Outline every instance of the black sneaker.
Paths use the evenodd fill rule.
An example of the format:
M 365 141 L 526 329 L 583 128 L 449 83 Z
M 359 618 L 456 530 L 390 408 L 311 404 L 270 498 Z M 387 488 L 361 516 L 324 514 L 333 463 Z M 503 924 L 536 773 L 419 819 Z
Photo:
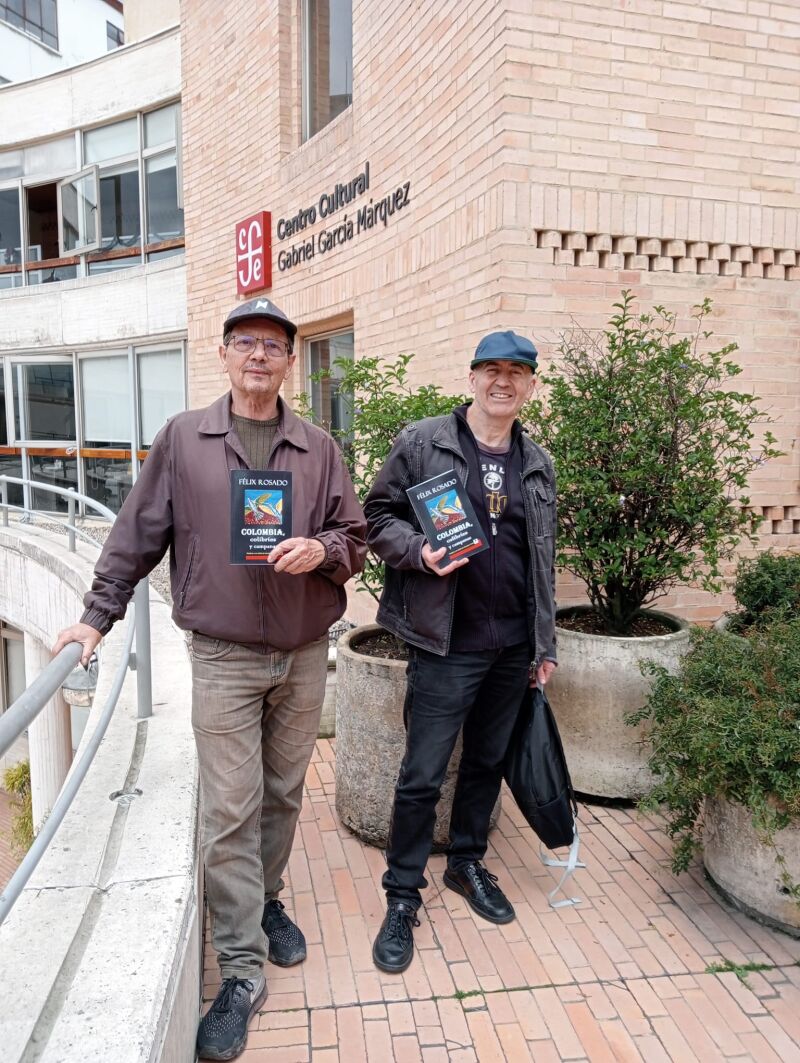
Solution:
M 201 1019 L 197 1036 L 196 1048 L 198 1057 L 205 1060 L 231 1060 L 240 1055 L 246 1045 L 249 1020 L 267 996 L 267 985 L 262 974 L 256 979 L 244 979 L 233 977 L 224 980 L 217 996 L 206 1015 Z
M 261 925 L 269 941 L 268 958 L 270 962 L 283 967 L 292 966 L 305 960 L 307 953 L 304 935 L 285 913 L 285 907 L 279 899 L 272 899 L 265 902 Z
M 444 874 L 444 882 L 447 887 L 463 896 L 475 912 L 486 920 L 498 924 L 510 923 L 515 917 L 514 909 L 497 884 L 497 876 L 492 874 L 477 860 L 457 869 L 447 868 Z
M 374 963 L 379 969 L 391 973 L 399 973 L 407 969 L 413 957 L 413 928 L 420 925 L 415 909 L 409 905 L 399 902 L 389 902 L 386 916 L 374 943 L 372 952 Z

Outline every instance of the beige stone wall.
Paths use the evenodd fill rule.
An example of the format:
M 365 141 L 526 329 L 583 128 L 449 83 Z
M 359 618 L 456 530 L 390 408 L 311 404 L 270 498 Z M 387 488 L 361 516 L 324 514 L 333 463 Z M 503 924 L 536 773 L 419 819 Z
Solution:
M 130 44 L 158 33 L 167 28 L 178 24 L 180 16 L 180 0 L 125 0 L 124 9 L 125 44 Z
M 707 0 L 691 5 L 659 0 L 627 0 L 624 8 L 599 0 L 508 0 L 386 5 L 370 0 L 353 2 L 354 104 L 305 145 L 300 142 L 300 0 L 278 0 L 266 9 L 239 0 L 223 7 L 208 0 L 183 0 L 184 154 L 191 404 L 206 404 L 225 387 L 214 357 L 222 318 L 235 300 L 234 222 L 262 208 L 273 212 L 273 298 L 309 334 L 352 321 L 356 356 L 415 352 L 414 375 L 461 388 L 471 351 L 485 331 L 511 327 L 533 335 L 546 361 L 572 317 L 591 327 L 602 325 L 621 287 L 631 288 L 645 303 L 664 303 L 689 328 L 691 307 L 708 294 L 713 300 L 715 334 L 739 343 L 743 385 L 767 397 L 786 457 L 764 469 L 754 483 L 753 502 L 766 515 L 764 545 L 800 545 L 797 438 L 800 427 L 800 243 L 797 230 L 800 78 L 794 53 L 800 29 L 800 8 L 759 0 Z M 302 239 L 276 240 L 275 224 L 362 170 L 370 162 L 370 196 L 376 201 L 409 180 L 410 203 L 383 224 L 284 274 L 277 270 L 277 254 Z M 696 619 L 718 614 L 720 602 L 687 590 L 671 603 Z M 363 197 L 333 217 L 353 216 Z M 319 220 L 309 233 L 317 236 L 327 223 Z M 293 387 L 301 385 L 301 357 Z

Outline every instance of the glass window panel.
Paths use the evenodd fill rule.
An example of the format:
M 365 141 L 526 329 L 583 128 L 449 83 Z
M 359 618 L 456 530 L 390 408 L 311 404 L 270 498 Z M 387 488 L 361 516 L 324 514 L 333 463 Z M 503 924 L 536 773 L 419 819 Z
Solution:
M 147 239 L 149 243 L 182 237 L 184 233 L 184 218 L 183 211 L 178 205 L 177 174 L 175 152 L 170 153 L 146 160 L 145 164 L 148 220 L 148 234 Z
M 14 632 L 20 637 L 8 637 L 11 631 L 16 630 L 5 627 L 2 639 L 2 665 L 4 669 L 4 681 L 0 686 L 3 690 L 6 704 L 0 705 L 0 712 L 4 711 L 20 697 L 26 688 L 25 660 L 24 655 L 24 640 L 21 632 Z
M 94 169 L 61 182 L 61 252 L 66 255 L 96 247 L 99 241 L 97 227 L 98 182 L 97 173 Z
M 172 144 L 176 142 L 177 136 L 177 126 L 178 104 L 174 104 L 149 112 L 144 115 L 144 143 L 146 148 L 151 148 L 166 144 Z
M 307 136 L 312 136 L 332 120 L 352 103 L 352 0 L 306 0 L 306 13 L 305 26 L 307 70 L 306 81 L 308 113 L 306 117 Z
M 73 370 L 72 364 L 41 362 L 18 365 L 13 368 L 16 439 L 35 441 L 76 441 L 76 431 Z
M 131 445 L 129 368 L 127 355 L 102 356 L 80 359 L 83 412 L 83 444 L 90 447 L 112 446 L 116 444 Z
M 130 459 L 98 457 L 84 459 L 86 488 L 87 495 L 115 512 L 119 511 L 132 486 L 132 472 Z
M 100 162 L 110 159 L 138 153 L 138 141 L 137 122 L 135 118 L 130 118 L 116 123 L 91 130 L 84 133 L 84 156 L 85 162 Z
M 21 455 L 0 455 L 0 475 L 6 475 L 21 478 L 23 477 L 23 472 L 22 459 Z M 8 501 L 10 505 L 19 506 L 23 506 L 24 502 L 24 494 L 22 485 L 14 484 L 8 484 Z
M 163 250 L 151 252 L 147 254 L 147 262 L 157 261 L 161 259 L 168 258 L 184 254 L 184 249 L 181 245 L 181 247 L 168 248 Z
M 20 177 L 23 175 L 23 160 L 24 154 L 22 149 L 17 149 L 12 151 L 0 152 L 0 181 L 3 181 Z
M 342 360 L 353 361 L 354 337 L 352 331 L 309 341 L 309 369 L 312 376 L 322 371 L 329 373 L 318 380 L 311 379 L 312 409 L 316 422 L 336 436 L 346 449 L 349 442 L 352 418 L 348 394 L 342 391 L 340 386 L 343 370 L 337 361 Z
M 42 284 L 65 280 L 74 279 L 78 276 L 78 268 L 75 264 L 66 266 L 51 266 L 41 270 L 29 270 L 27 273 L 28 284 Z
M 0 265 L 21 264 L 21 259 L 20 197 L 18 187 L 9 189 L 0 189 Z
M 124 44 L 124 34 L 123 30 L 112 23 L 106 21 L 107 41 L 107 51 L 116 49 Z
M 42 9 L 43 27 L 46 33 L 52 37 L 54 42 L 53 46 L 57 48 L 57 0 L 42 0 Z
M 91 261 L 88 264 L 88 272 L 90 276 L 118 272 L 141 264 L 141 255 L 135 252 L 133 255 L 105 260 Z
M 143 446 L 150 446 L 156 434 L 170 416 L 184 409 L 184 375 L 182 350 L 154 352 L 142 352 L 138 354 L 140 417 L 140 439 Z
M 29 146 L 24 149 L 24 173 L 26 177 L 66 175 L 77 168 L 76 145 L 74 134 L 65 137 L 43 142 L 39 144 Z
M 6 407 L 5 376 L 4 367 L 2 360 L 0 360 L 0 446 L 9 445 L 8 430 Z
M 30 477 L 34 480 L 62 488 L 78 490 L 77 459 L 73 457 L 57 457 L 29 454 Z M 68 500 L 63 496 L 50 492 L 34 489 L 32 493 L 32 504 L 34 509 L 56 512 L 66 512 L 68 508 Z
M 104 250 L 122 247 L 138 247 L 141 243 L 141 231 L 139 207 L 139 173 L 137 164 L 127 165 L 108 171 L 103 171 L 100 176 L 100 192 L 102 237 L 101 246 Z

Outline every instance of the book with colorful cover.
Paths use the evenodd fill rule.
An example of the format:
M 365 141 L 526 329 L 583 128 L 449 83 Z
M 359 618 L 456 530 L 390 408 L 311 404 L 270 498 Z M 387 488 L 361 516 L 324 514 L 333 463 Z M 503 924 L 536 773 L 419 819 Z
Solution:
M 284 540 L 292 536 L 292 476 L 291 472 L 240 469 L 231 471 L 231 535 L 230 564 L 269 564 L 267 557 L 274 547 Z
M 454 469 L 409 488 L 406 492 L 424 533 L 433 551 L 446 547 L 447 552 L 438 563 L 438 568 L 443 568 L 453 561 L 470 556 L 488 548 L 489 544 L 475 513 L 463 483 Z

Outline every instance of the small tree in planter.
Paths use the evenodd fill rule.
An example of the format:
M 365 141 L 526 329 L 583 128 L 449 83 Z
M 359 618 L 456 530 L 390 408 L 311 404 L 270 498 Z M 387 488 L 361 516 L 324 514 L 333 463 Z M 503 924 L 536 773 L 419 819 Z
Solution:
M 696 308 L 697 328 L 692 337 L 675 334 L 675 315 L 658 306 L 650 313 L 634 314 L 632 294 L 625 290 L 606 331 L 599 336 L 578 328 L 561 339 L 558 361 L 542 379 L 549 389 L 547 408 L 541 398 L 528 406 L 527 417 L 537 438 L 552 454 L 559 479 L 559 564 L 582 580 L 605 634 L 626 636 L 643 607 L 679 583 L 695 583 L 712 592 L 721 589 L 720 562 L 730 558 L 741 537 L 753 537 L 757 523 L 748 510 L 747 485 L 752 470 L 777 454 L 774 437 L 767 431 L 762 443 L 755 442 L 754 426 L 765 419 L 755 396 L 725 387 L 741 370 L 728 357 L 738 348 L 732 343 L 710 352 L 702 348 L 712 335 L 702 327 L 712 308 L 708 298 Z
M 779 453 L 769 432 L 758 443 L 754 426 L 765 419 L 755 396 L 731 389 L 740 368 L 730 359 L 735 343 L 708 350 L 711 333 L 703 328 L 712 308 L 708 299 L 696 308 L 697 326 L 693 336 L 678 336 L 675 315 L 658 306 L 648 313 L 635 314 L 631 293 L 624 291 L 604 332 L 597 334 L 577 328 L 563 337 L 554 365 L 542 376 L 549 395 L 530 404 L 526 418 L 534 435 L 552 454 L 558 478 L 559 530 L 557 562 L 584 583 L 591 607 L 559 613 L 559 668 L 549 688 L 577 790 L 608 797 L 638 797 L 649 785 L 642 730 L 625 729 L 622 717 L 642 705 L 649 685 L 639 671 L 639 660 L 653 657 L 674 670 L 689 640 L 686 625 L 661 614 L 643 614 L 642 609 L 679 583 L 693 583 L 713 592 L 721 588 L 721 563 L 730 558 L 741 537 L 753 537 L 757 523 L 748 510 L 747 483 L 754 468 Z
M 673 870 L 686 871 L 695 853 L 705 845 L 706 866 L 713 879 L 743 907 L 800 934 L 800 616 L 784 617 L 749 627 L 747 639 L 712 630 L 694 629 L 690 651 L 682 660 L 679 674 L 673 676 L 660 666 L 649 667 L 655 682 L 646 704 L 630 721 L 650 724 L 651 766 L 657 781 L 641 804 L 648 810 L 664 809 L 667 817 L 666 829 L 674 844 Z

